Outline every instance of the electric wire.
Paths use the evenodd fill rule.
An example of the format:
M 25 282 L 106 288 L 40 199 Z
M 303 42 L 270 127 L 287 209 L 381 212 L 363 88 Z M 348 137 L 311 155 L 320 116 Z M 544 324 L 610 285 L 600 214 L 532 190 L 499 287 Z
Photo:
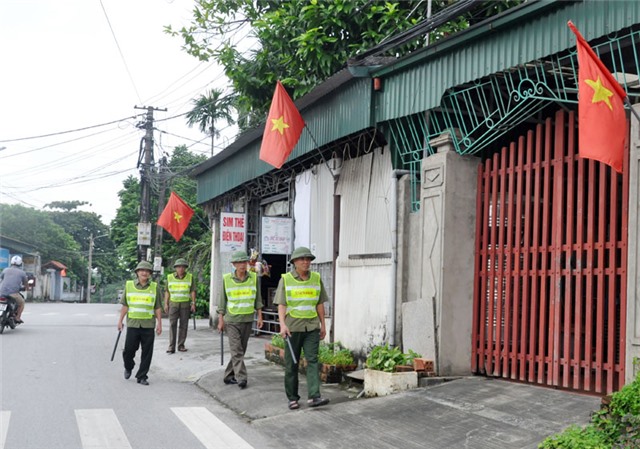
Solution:
M 25 137 L 10 139 L 0 140 L 0 143 L 7 143 L 28 140 L 49 137 L 57 136 L 59 135 L 77 132 L 109 125 L 122 122 L 131 119 L 135 119 L 145 114 L 136 115 L 108 122 L 70 130 L 56 132 L 47 134 Z
M 102 0 L 99 0 L 106 19 L 110 29 L 112 35 L 117 47 L 123 63 L 125 67 L 127 73 L 137 96 L 142 104 L 141 98 L 125 58 L 116 36 L 113 28 L 107 13 Z

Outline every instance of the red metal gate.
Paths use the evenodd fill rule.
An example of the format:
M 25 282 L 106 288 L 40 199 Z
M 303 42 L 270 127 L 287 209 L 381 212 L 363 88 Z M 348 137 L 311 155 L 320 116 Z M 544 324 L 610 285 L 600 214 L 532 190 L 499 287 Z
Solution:
M 561 110 L 511 145 L 480 165 L 478 174 L 477 227 L 476 237 L 472 372 L 533 383 L 604 394 L 619 390 L 624 383 L 626 301 L 628 169 L 623 177 L 604 164 L 577 157 L 575 115 Z

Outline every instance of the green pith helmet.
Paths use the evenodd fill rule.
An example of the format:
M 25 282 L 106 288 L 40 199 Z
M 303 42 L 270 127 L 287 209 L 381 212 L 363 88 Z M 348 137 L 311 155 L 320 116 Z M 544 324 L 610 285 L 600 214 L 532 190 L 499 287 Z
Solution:
M 249 261 L 249 257 L 246 251 L 237 251 L 232 254 L 231 263 L 240 262 L 247 262 Z
M 187 261 L 183 258 L 180 258 L 176 260 L 173 266 L 175 267 L 173 268 L 180 266 L 188 267 L 188 265 Z
M 147 270 L 151 272 L 153 271 L 153 265 L 149 262 L 144 260 L 139 262 L 134 271 L 136 272 L 141 269 Z
M 316 258 L 307 247 L 297 247 L 293 252 L 290 259 L 290 260 L 291 265 L 296 259 L 304 257 L 310 257 L 312 261 Z

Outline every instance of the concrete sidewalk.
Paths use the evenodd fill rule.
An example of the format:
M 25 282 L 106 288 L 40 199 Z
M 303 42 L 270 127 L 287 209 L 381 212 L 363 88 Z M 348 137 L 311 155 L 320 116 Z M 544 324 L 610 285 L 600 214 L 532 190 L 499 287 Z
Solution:
M 248 373 L 248 387 L 243 390 L 234 385 L 225 385 L 222 379 L 224 367 L 220 365 L 220 335 L 208 327 L 208 320 L 199 320 L 195 331 L 190 326 L 186 353 L 166 354 L 168 330 L 156 340 L 154 357 L 150 375 L 194 383 L 213 398 L 249 421 L 256 430 L 287 447 L 336 448 L 465 448 L 494 449 L 535 448 L 547 436 L 562 430 L 569 424 L 587 424 L 591 412 L 599 408 L 600 398 L 482 377 L 472 376 L 380 398 L 357 398 L 361 388 L 327 384 L 322 385 L 322 395 L 331 399 L 330 405 L 314 409 L 306 406 L 306 385 L 304 376 L 300 376 L 301 409 L 288 411 L 283 382 L 284 368 L 264 359 L 264 343 L 270 340 L 268 336 L 251 337 L 246 357 Z M 225 366 L 229 359 L 228 344 L 225 336 Z

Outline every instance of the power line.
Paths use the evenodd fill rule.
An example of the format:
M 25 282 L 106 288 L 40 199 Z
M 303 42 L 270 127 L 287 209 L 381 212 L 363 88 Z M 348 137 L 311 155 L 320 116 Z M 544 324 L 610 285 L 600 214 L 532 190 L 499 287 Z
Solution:
M 130 71 L 123 54 L 108 16 L 102 0 L 100 0 L 100 4 L 104 13 L 106 19 L 115 42 L 122 60 L 130 80 L 138 98 L 141 103 L 142 103 L 141 97 L 139 93 Z
M 109 122 L 104 123 L 70 130 L 41 135 L 11 139 L 4 140 L 0 140 L 0 143 L 4 143 L 21 141 L 42 138 L 55 136 L 65 134 L 82 131 L 90 129 L 109 125 L 131 119 L 135 119 L 141 116 L 143 114 L 140 114 L 129 117 L 127 117 Z

